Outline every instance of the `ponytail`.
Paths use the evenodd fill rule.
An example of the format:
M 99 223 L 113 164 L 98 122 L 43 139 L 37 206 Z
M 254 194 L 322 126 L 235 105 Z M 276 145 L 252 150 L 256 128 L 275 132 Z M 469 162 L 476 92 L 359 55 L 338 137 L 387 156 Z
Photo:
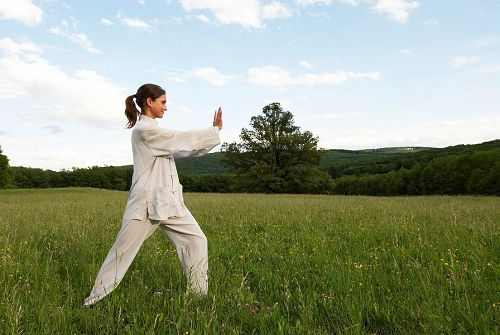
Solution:
M 136 96 L 136 94 L 130 96 L 128 96 L 125 101 L 126 108 L 125 110 L 125 114 L 127 117 L 128 121 L 127 128 L 132 128 L 135 124 L 140 113 L 135 104 L 133 100 Z
M 136 94 L 127 97 L 125 101 L 126 108 L 125 110 L 125 114 L 128 120 L 127 128 L 132 128 L 137 121 L 138 117 L 141 112 L 137 109 L 136 105 L 133 100 L 135 98 L 137 104 L 144 114 L 144 107 L 146 99 L 150 98 L 154 100 L 163 95 L 166 94 L 165 90 L 161 87 L 157 85 L 148 83 L 143 85 L 139 87 Z

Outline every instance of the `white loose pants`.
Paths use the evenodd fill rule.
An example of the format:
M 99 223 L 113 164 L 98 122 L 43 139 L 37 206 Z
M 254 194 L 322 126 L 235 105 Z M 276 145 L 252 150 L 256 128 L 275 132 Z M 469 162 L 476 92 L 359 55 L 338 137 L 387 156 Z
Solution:
M 187 279 L 187 291 L 202 295 L 206 295 L 208 291 L 208 249 L 207 238 L 188 209 L 186 217 L 175 217 L 160 221 L 156 220 L 124 220 L 113 245 L 109 251 L 98 273 L 91 294 L 84 300 L 84 305 L 92 305 L 103 298 L 118 286 L 141 247 L 144 241 L 159 227 L 175 246 L 184 273 Z

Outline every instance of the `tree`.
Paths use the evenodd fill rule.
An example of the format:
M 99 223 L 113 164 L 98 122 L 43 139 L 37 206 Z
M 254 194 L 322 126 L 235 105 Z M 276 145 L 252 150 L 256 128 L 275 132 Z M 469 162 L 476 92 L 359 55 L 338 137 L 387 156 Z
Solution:
M 497 161 L 490 170 L 488 175 L 486 178 L 486 190 L 485 190 L 487 194 L 496 195 L 500 195 L 500 162 L 498 161 Z
M 246 188 L 252 191 L 267 192 L 288 192 L 300 190 L 308 192 L 312 191 L 311 185 L 317 185 L 317 190 L 329 183 L 330 178 L 325 171 L 319 170 L 320 152 L 317 147 L 319 139 L 309 131 L 301 132 L 300 127 L 294 125 L 293 114 L 288 111 L 284 111 L 278 101 L 263 107 L 262 115 L 251 117 L 250 125 L 251 129 L 242 128 L 240 135 L 241 143 L 223 143 L 222 150 L 225 154 L 223 160 L 227 165 L 231 166 L 239 177 L 246 177 Z M 303 177 L 302 182 L 308 185 L 304 188 L 298 185 L 298 176 Z M 314 173 L 306 171 L 308 169 L 314 169 Z
M 10 177 L 9 164 L 9 160 L 6 155 L 2 154 L 2 150 L 0 146 L 0 188 L 3 188 L 7 186 L 9 182 Z

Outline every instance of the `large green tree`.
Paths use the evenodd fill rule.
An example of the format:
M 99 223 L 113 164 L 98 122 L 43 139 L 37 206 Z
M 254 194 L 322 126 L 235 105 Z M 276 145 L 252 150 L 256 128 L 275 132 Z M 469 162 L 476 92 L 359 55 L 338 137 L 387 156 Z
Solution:
M 224 162 L 233 168 L 249 191 L 278 192 L 300 192 L 315 193 L 328 191 L 331 179 L 327 173 L 319 169 L 320 153 L 317 146 L 319 139 L 309 131 L 302 132 L 299 127 L 294 124 L 293 114 L 289 111 L 284 111 L 279 102 L 275 102 L 263 107 L 262 114 L 251 117 L 250 125 L 251 129 L 243 128 L 239 136 L 242 142 L 224 143 L 221 150 L 225 153 Z
M 9 180 L 9 161 L 6 155 L 2 154 L 2 150 L 0 146 L 0 188 L 3 188 L 8 184 Z

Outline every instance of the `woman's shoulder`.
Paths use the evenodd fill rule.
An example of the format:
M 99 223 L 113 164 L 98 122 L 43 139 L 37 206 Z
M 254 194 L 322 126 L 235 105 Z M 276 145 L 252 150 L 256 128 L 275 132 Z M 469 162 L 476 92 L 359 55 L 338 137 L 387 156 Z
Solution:
M 132 131 L 138 133 L 138 132 L 142 132 L 150 130 L 155 130 L 161 128 L 157 125 L 152 123 L 140 122 L 141 121 L 137 122 Z
M 173 139 L 176 135 L 177 131 L 171 129 L 160 127 L 157 125 L 150 125 L 141 124 L 137 128 L 133 129 L 132 133 L 132 137 L 137 140 L 141 140 L 146 142 L 155 141 L 161 139 Z

